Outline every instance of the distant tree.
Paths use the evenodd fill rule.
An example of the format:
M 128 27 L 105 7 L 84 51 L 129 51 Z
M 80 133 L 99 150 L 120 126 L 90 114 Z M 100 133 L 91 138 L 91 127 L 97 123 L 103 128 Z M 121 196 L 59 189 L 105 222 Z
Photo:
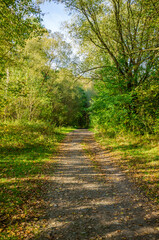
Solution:
M 17 47 L 17 52 L 13 59 L 19 64 L 8 67 L 7 75 L 2 78 L 0 93 L 1 97 L 0 99 L 1 105 L 0 109 L 1 115 L 1 119 L 19 119 L 32 120 L 41 119 L 45 121 L 49 121 L 57 125 L 79 125 L 79 120 L 85 112 L 86 100 L 84 92 L 77 82 L 75 84 L 75 77 L 71 70 L 67 68 L 71 61 L 71 53 L 72 55 L 71 46 L 63 40 L 63 36 L 58 33 L 51 34 L 47 33 L 42 36 L 33 37 L 26 40 L 24 47 Z

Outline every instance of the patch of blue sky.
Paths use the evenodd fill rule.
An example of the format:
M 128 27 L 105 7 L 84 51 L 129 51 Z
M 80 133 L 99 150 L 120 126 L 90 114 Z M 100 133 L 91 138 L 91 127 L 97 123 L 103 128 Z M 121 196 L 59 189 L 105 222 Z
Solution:
M 70 22 L 72 17 L 72 16 L 69 15 L 67 10 L 65 8 L 64 4 L 58 3 L 60 4 L 57 4 L 51 1 L 45 1 L 44 3 L 40 4 L 40 6 L 41 10 L 44 15 L 42 18 L 43 18 L 43 20 L 42 24 L 49 30 L 51 30 L 52 34 L 54 32 L 59 32 L 63 34 L 66 41 L 71 44 L 74 55 L 75 54 L 78 52 L 78 47 L 76 43 L 71 39 L 66 28 L 62 25 L 65 21 Z
M 58 31 L 64 34 L 66 33 L 65 29 L 61 27 L 63 22 L 71 20 L 70 19 L 70 17 L 65 9 L 64 5 L 62 4 L 57 4 L 53 2 L 45 2 L 42 4 L 40 4 L 40 7 L 42 11 L 43 14 L 44 12 L 43 20 L 42 24 L 49 30 L 51 30 L 51 32 L 55 32 Z

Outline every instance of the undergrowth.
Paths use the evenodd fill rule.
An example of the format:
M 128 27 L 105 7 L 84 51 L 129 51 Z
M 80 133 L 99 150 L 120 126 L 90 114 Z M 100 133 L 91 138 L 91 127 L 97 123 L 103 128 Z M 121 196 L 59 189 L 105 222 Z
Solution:
M 56 164 L 55 160 L 51 160 L 51 156 L 56 153 L 58 144 L 64 137 L 66 133 L 72 130 L 71 128 L 56 128 L 47 123 L 39 122 L 35 123 L 31 122 L 19 123 L 21 122 L 6 122 L 4 123 L 0 123 L 0 186 L 1 190 L 0 195 L 1 209 L 0 216 L 0 239 L 23 239 L 29 236 L 31 237 L 40 231 L 40 226 L 45 223 L 40 224 L 39 220 L 44 213 L 45 203 L 43 195 L 45 191 L 45 186 L 48 180 L 48 176 L 53 175 Z
M 115 136 L 109 136 L 105 133 L 100 132 L 96 131 L 95 134 L 96 138 L 105 148 L 105 149 L 109 150 L 113 160 L 123 168 L 131 177 L 136 183 L 146 194 L 152 201 L 159 202 L 159 144 L 159 139 L 157 135 L 152 135 L 146 134 L 142 136 L 141 135 L 137 136 L 132 133 L 126 134 L 122 133 Z

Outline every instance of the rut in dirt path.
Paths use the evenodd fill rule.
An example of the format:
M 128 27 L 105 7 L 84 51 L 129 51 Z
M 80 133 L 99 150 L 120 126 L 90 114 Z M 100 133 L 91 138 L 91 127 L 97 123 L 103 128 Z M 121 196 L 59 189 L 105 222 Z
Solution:
M 86 130 L 77 130 L 69 134 L 69 135 L 62 145 L 60 151 L 58 158 L 59 166 L 52 180 L 51 188 L 48 191 L 49 198 L 51 202 L 48 213 L 48 226 L 45 232 L 38 239 L 84 240 L 103 239 L 131 239 L 135 240 L 140 239 L 147 239 L 148 240 L 159 239 L 159 229 L 157 223 L 157 212 L 152 209 L 150 209 L 147 203 L 138 193 L 121 170 L 114 166 L 109 158 L 101 152 L 101 163 L 104 159 L 104 180 L 101 179 L 100 173 L 95 170 L 90 160 L 85 154 L 82 143 L 87 139 L 87 144 L 92 137 L 92 133 Z M 89 144 L 96 144 L 93 141 Z

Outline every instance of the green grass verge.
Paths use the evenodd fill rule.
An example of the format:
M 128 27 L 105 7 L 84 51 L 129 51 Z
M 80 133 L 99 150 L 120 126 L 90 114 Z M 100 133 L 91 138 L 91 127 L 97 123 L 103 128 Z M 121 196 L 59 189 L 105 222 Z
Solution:
M 43 195 L 45 186 L 48 180 L 48 176 L 52 175 L 56 166 L 55 160 L 51 160 L 51 156 L 55 154 L 59 143 L 67 133 L 74 129 L 68 128 L 56 128 L 48 124 L 40 122 L 35 123 L 29 122 L 23 123 L 15 122 L 11 123 L 0 123 L 0 186 L 1 190 L 0 195 L 0 239 L 24 239 L 29 236 L 34 236 L 39 230 L 40 226 L 38 220 L 43 213 L 45 202 Z
M 122 167 L 131 177 L 146 194 L 149 198 L 156 202 L 159 202 L 159 139 L 157 135 L 153 135 L 135 136 L 132 134 L 120 134 L 115 137 L 110 137 L 103 133 L 95 132 L 96 140 L 101 143 L 106 149 L 110 151 L 110 155 L 114 161 Z

